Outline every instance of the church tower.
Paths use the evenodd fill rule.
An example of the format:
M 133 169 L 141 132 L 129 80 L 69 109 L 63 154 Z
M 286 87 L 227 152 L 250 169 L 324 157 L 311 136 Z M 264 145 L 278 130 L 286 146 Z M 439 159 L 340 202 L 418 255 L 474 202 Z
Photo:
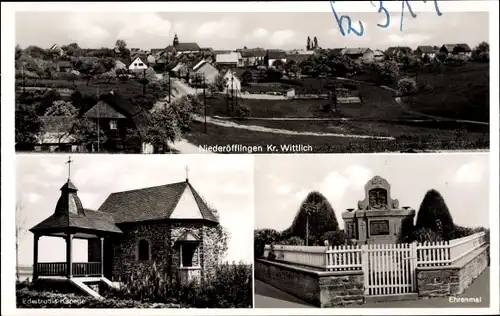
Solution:
M 179 40 L 177 34 L 175 34 L 173 42 L 173 45 L 174 47 L 178 45 L 179 44 Z

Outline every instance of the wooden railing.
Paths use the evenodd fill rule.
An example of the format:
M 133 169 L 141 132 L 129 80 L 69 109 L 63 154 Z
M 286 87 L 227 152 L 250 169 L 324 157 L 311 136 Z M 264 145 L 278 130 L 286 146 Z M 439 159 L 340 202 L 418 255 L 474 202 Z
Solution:
M 73 263 L 72 266 L 72 272 L 74 276 L 100 276 L 102 273 L 102 267 L 100 262 L 87 262 L 85 263 Z
M 72 276 L 98 276 L 102 275 L 102 266 L 100 262 L 76 262 L 72 264 Z M 37 276 L 67 276 L 67 262 L 51 262 L 47 263 L 37 263 Z
M 36 273 L 40 276 L 66 276 L 67 264 L 64 262 L 49 262 L 45 263 L 38 263 L 37 266 Z

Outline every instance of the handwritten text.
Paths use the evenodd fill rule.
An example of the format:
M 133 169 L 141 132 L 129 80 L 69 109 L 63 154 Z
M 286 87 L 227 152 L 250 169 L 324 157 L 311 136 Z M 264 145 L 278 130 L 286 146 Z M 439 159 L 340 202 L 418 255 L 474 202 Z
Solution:
M 334 7 L 335 1 L 330 1 L 330 5 L 341 35 L 344 36 L 348 35 L 352 33 L 358 36 L 364 36 L 364 26 L 362 22 L 358 20 L 359 28 L 360 29 L 356 29 L 353 25 L 351 17 L 347 15 L 338 15 Z M 388 10 L 384 6 L 384 0 L 378 0 L 378 6 L 374 4 L 374 1 L 369 1 L 373 6 L 377 8 L 377 13 L 383 14 L 385 18 L 385 24 L 377 23 L 377 26 L 381 28 L 389 28 L 391 21 L 391 16 Z M 407 9 L 413 19 L 418 16 L 414 13 L 409 0 L 401 0 L 401 5 L 400 30 L 402 33 L 403 28 L 405 8 Z M 441 12 L 438 5 L 438 0 L 433 0 L 435 10 L 438 16 L 442 16 Z M 423 0 L 424 3 L 427 3 L 427 0 Z M 346 26 L 344 22 L 348 22 Z

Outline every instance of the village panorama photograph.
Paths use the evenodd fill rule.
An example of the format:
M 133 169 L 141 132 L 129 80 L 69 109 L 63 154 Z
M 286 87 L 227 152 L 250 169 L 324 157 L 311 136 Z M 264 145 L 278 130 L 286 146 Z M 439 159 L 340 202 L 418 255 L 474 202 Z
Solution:
M 340 307 L 381 308 L 487 308 L 494 299 L 490 300 L 490 228 L 496 229 L 497 222 L 490 227 L 490 209 L 498 207 L 489 203 L 489 158 L 487 153 L 403 155 L 277 155 L 255 156 L 255 227 L 254 236 L 255 258 L 255 308 L 336 308 Z
M 70 157 L 57 155 L 18 155 L 16 173 L 16 270 L 9 273 L 16 276 L 16 308 L 253 308 L 253 303 L 253 172 L 251 155 L 227 156 L 131 155 L 79 155 Z
M 417 17 L 405 17 L 404 30 L 400 30 L 400 12 L 390 12 L 391 23 L 384 29 L 385 19 L 374 6 L 373 12 L 341 13 L 363 24 L 364 31 L 360 36 L 351 31 L 343 36 L 331 12 L 316 13 L 252 12 L 227 13 L 223 12 L 17 12 L 15 22 L 15 144 L 17 152 L 157 153 L 334 153 L 484 151 L 489 150 L 489 12 L 419 12 Z

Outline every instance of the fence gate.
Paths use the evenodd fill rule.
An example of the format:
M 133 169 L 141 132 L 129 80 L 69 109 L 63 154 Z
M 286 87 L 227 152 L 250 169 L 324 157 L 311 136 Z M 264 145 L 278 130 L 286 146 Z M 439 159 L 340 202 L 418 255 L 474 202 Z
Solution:
M 416 291 L 415 280 L 416 263 L 417 259 L 416 246 L 413 242 L 412 244 L 384 244 L 362 245 L 362 260 L 364 275 L 365 291 L 365 295 L 392 295 L 412 293 Z

